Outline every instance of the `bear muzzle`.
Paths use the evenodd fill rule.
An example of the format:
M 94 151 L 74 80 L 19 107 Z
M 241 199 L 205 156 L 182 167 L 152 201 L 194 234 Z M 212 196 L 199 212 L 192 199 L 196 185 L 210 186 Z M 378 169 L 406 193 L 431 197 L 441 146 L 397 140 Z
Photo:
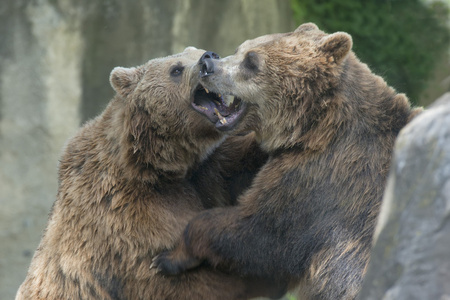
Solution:
M 211 51 L 206 51 L 201 57 L 199 60 L 200 70 L 200 77 L 205 77 L 210 75 L 214 73 L 214 59 L 218 59 L 221 57 L 215 53 Z

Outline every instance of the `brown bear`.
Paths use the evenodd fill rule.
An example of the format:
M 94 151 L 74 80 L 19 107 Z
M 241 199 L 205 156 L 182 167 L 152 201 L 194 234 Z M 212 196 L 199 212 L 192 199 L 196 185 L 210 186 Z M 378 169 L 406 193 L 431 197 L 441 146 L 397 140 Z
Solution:
M 135 68 L 114 68 L 109 79 L 117 94 L 103 113 L 83 126 L 67 145 L 59 165 L 59 188 L 44 235 L 31 263 L 26 279 L 19 289 L 15 299 L 246 299 L 253 296 L 266 295 L 266 284 L 256 279 L 239 277 L 213 270 L 208 266 L 178 277 L 167 278 L 150 269 L 151 257 L 163 250 L 173 248 L 188 221 L 201 210 L 233 203 L 235 195 L 224 190 L 229 186 L 237 195 L 251 178 L 253 172 L 266 157 L 258 151 L 252 135 L 230 138 L 219 148 L 225 137 L 224 129 L 232 128 L 230 124 L 223 128 L 217 116 L 211 115 L 209 120 L 197 114 L 201 104 L 210 100 L 221 101 L 213 94 L 209 94 L 198 85 L 200 68 L 198 62 L 204 51 L 189 47 L 183 53 L 154 60 Z M 214 106 L 223 114 L 238 114 L 240 109 L 219 103 Z
M 289 283 L 290 288 L 298 287 L 299 299 L 353 299 L 357 296 L 368 263 L 373 233 L 390 165 L 394 141 L 400 130 L 420 109 L 412 109 L 405 95 L 399 94 L 380 77 L 373 74 L 366 65 L 360 62 L 352 51 L 352 37 L 342 32 L 327 34 L 308 22 L 292 33 L 268 35 L 244 42 L 233 55 L 219 60 L 212 58 L 203 63 L 201 85 L 212 93 L 234 96 L 247 104 L 247 124 L 254 130 L 262 148 L 269 153 L 269 159 L 256 176 L 250 188 L 239 197 L 237 206 L 211 209 L 197 215 L 188 225 L 179 244 L 173 251 L 162 253 L 154 259 L 153 266 L 161 273 L 170 275 L 193 269 L 201 262 L 205 261 L 219 269 L 276 279 Z M 219 114 L 219 118 L 226 124 L 227 117 Z

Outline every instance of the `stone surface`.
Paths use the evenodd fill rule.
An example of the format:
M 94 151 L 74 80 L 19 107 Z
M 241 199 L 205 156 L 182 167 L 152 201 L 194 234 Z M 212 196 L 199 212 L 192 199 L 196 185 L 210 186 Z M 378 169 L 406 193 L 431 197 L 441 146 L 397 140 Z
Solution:
M 439 99 L 426 111 L 417 117 L 401 131 L 396 144 L 394 158 L 376 232 L 375 241 L 370 264 L 360 299 L 387 300 L 435 299 L 444 300 L 450 299 L 450 92 Z
M 188 45 L 215 51 L 223 56 L 233 53 L 235 48 L 244 40 L 268 33 L 292 31 L 295 27 L 291 15 L 289 1 L 277 0 L 265 0 L 213 1 L 207 0 L 131 1 L 109 0 L 90 1 L 52 0 L 2 0 L 0 7 L 0 224 L 0 299 L 13 299 L 18 287 L 25 277 L 25 273 L 45 227 L 49 210 L 54 200 L 57 188 L 57 164 L 61 149 L 68 138 L 75 133 L 81 123 L 99 113 L 114 94 L 108 82 L 110 71 L 116 66 L 132 66 L 139 65 L 152 58 L 166 55 L 183 50 Z

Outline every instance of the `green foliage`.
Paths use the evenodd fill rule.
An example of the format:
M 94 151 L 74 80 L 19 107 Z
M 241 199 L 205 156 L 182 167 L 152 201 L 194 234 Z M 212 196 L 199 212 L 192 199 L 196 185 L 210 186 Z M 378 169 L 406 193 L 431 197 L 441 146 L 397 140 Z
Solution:
M 345 31 L 352 35 L 354 43 L 353 49 L 359 58 L 364 62 L 376 73 L 382 76 L 391 85 L 395 87 L 398 91 L 406 93 L 411 100 L 416 103 L 420 94 L 438 59 L 442 59 L 445 50 L 448 50 L 449 36 L 449 30 L 445 23 L 448 16 L 448 6 L 440 1 L 435 1 L 430 5 L 425 5 L 419 0 L 295 0 L 291 0 L 295 18 L 298 23 L 313 22 L 326 32 Z

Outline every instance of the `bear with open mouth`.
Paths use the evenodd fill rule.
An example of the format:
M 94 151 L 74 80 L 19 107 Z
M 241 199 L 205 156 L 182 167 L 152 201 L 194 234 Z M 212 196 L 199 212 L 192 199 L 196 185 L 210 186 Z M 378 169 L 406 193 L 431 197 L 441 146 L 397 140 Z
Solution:
M 256 171 L 267 157 L 257 149 L 253 134 L 225 139 L 226 126 L 215 125 L 220 115 L 228 116 L 239 115 L 240 110 L 236 104 L 215 104 L 222 99 L 199 90 L 200 57 L 206 52 L 189 46 L 182 53 L 162 58 L 153 59 L 141 66 L 130 68 L 117 67 L 111 72 L 110 82 L 116 94 L 102 114 L 85 124 L 67 144 L 60 161 L 58 193 L 50 214 L 46 229 L 32 260 L 27 276 L 17 292 L 16 299 L 165 299 L 181 300 L 213 299 L 217 300 L 246 299 L 257 296 L 277 296 L 281 292 L 269 290 L 265 280 L 217 271 L 207 265 L 192 272 L 175 277 L 165 277 L 150 268 L 151 258 L 162 251 L 173 248 L 190 219 L 207 208 L 234 204 L 237 195 L 246 187 Z M 209 120 L 199 115 L 197 107 L 201 105 L 217 109 L 215 120 L 211 115 Z

